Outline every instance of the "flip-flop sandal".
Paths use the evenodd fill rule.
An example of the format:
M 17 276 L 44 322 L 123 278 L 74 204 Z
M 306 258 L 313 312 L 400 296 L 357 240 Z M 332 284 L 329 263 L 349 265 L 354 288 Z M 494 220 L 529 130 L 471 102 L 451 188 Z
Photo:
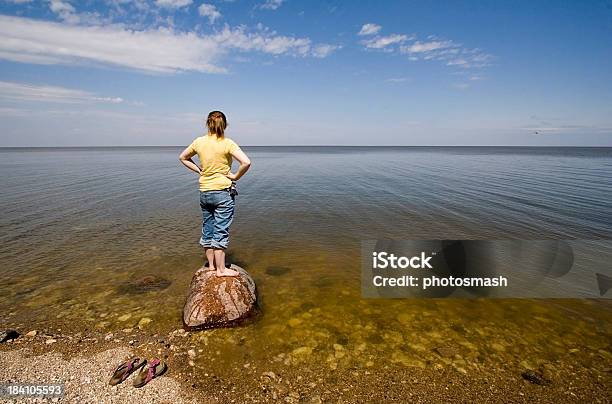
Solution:
M 114 372 L 109 382 L 109 385 L 117 385 L 121 383 L 127 379 L 131 374 L 146 364 L 147 360 L 145 359 L 141 361 L 139 358 L 135 357 L 119 365 Z
M 163 362 L 158 359 L 154 359 L 145 367 L 141 369 L 141 370 L 136 376 L 133 383 L 134 387 L 140 388 L 144 386 L 148 383 L 155 378 L 160 376 L 165 373 L 167 369 L 167 365 Z

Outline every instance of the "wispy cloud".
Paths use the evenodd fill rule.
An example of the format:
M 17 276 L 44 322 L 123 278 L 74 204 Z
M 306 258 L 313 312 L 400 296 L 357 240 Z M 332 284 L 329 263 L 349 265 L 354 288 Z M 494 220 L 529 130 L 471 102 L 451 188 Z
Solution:
M 160 7 L 171 8 L 182 8 L 190 5 L 194 2 L 191 0 L 155 0 L 155 4 Z
M 326 57 L 335 51 L 341 48 L 342 47 L 338 45 L 324 44 L 319 44 L 321 45 L 316 45 L 312 47 L 312 51 L 311 52 L 313 57 L 320 58 L 324 58 Z
M 373 49 L 388 49 L 388 47 L 395 44 L 399 44 L 409 40 L 409 36 L 401 34 L 393 34 L 386 36 L 375 36 L 375 37 L 363 40 L 361 42 L 366 48 Z
M 224 73 L 228 69 L 220 64 L 222 57 L 231 51 L 248 52 L 258 52 L 274 55 L 291 55 L 301 57 L 325 57 L 338 47 L 326 44 L 313 44 L 309 38 L 301 38 L 281 35 L 262 26 L 250 31 L 245 27 L 230 28 L 227 24 L 220 31 L 207 35 L 201 35 L 195 32 L 178 32 L 170 28 L 149 29 L 137 31 L 128 29 L 120 25 L 88 26 L 63 24 L 18 17 L 0 16 L 0 59 L 37 64 L 98 64 L 118 66 L 153 73 L 173 73 L 181 71 L 195 71 L 207 73 Z
M 368 23 L 363 25 L 357 35 L 360 36 L 368 36 L 369 38 L 361 40 L 360 42 L 366 49 L 378 49 L 387 51 L 394 50 L 389 48 L 392 45 L 400 44 L 412 39 L 412 37 L 404 34 L 391 34 L 386 36 L 376 35 L 382 30 L 382 26 L 372 23 Z
M 359 30 L 358 35 L 362 36 L 378 34 L 377 33 L 383 28 L 379 25 L 371 23 L 367 23 L 362 26 L 360 32 Z
M 49 10 L 57 16 L 61 20 L 69 24 L 81 24 L 85 23 L 91 25 L 99 25 L 109 21 L 101 17 L 103 16 L 96 12 L 77 12 L 72 4 L 65 0 L 48 0 Z
M 201 4 L 198 8 L 198 11 L 201 16 L 208 17 L 210 23 L 213 24 L 217 19 L 221 18 L 221 14 L 215 5 L 209 4 L 203 3 L 205 4 Z
M 453 66 L 465 69 L 481 68 L 489 66 L 493 57 L 477 48 L 469 48 L 462 45 L 451 40 L 441 40 L 431 35 L 427 41 L 416 41 L 412 44 L 406 45 L 400 47 L 400 52 L 409 56 L 409 59 L 414 61 L 419 60 L 432 60 L 444 62 L 447 66 Z
M 284 2 L 286 0 L 266 0 L 265 2 L 257 6 L 261 9 L 271 10 L 275 10 L 279 8 Z
M 87 91 L 56 86 L 38 85 L 0 81 L 0 100 L 36 102 L 67 103 L 83 103 L 98 102 L 118 104 L 125 101 L 120 97 L 103 97 Z
M 465 70 L 482 68 L 490 65 L 493 57 L 480 49 L 466 47 L 461 44 L 451 40 L 443 39 L 434 36 L 430 36 L 425 40 L 418 40 L 415 35 L 400 34 L 378 35 L 382 28 L 380 25 L 369 23 L 363 25 L 357 36 L 372 36 L 366 39 L 363 39 L 359 42 L 367 49 L 378 49 L 390 52 L 397 52 L 408 56 L 409 61 L 430 60 L 439 61 L 448 66 L 460 68 Z
M 77 23 L 79 19 L 75 14 L 75 10 L 73 6 L 69 3 L 65 1 L 57 0 L 50 0 L 49 5 L 50 10 L 57 15 L 62 19 L 67 22 L 72 23 Z
M 397 77 L 395 78 L 388 78 L 384 80 L 385 82 L 392 83 L 400 83 L 409 81 L 409 78 L 405 77 Z
M 408 46 L 404 46 L 401 48 L 401 52 L 413 54 L 423 53 L 427 53 L 441 49 L 446 49 L 454 46 L 451 41 L 437 41 L 423 42 L 418 41 Z

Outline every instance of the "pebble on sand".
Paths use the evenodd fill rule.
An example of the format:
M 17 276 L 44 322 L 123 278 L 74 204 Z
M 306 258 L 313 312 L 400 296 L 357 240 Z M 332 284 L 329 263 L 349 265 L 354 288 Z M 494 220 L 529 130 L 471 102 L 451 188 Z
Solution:
M 276 374 L 271 371 L 266 371 L 262 373 L 262 377 L 267 377 L 272 380 L 276 380 Z
M 550 380 L 546 378 L 545 378 L 542 372 L 538 370 L 535 371 L 531 370 L 524 370 L 521 375 L 523 378 L 531 383 L 539 385 L 545 385 L 550 384 Z

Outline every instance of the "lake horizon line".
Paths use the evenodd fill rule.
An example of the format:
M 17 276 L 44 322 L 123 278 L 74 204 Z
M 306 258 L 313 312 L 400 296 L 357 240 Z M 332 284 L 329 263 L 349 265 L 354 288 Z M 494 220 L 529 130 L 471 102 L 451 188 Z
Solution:
M 241 147 L 252 148 L 376 148 L 380 149 L 389 148 L 460 148 L 464 149 L 475 148 L 501 148 L 524 149 L 612 149 L 612 146 L 588 146 L 566 145 L 241 145 Z M 186 145 L 103 145 L 80 146 L 74 145 L 72 146 L 0 146 L 0 150 L 35 149 L 119 149 L 152 148 L 177 148 L 186 147 Z

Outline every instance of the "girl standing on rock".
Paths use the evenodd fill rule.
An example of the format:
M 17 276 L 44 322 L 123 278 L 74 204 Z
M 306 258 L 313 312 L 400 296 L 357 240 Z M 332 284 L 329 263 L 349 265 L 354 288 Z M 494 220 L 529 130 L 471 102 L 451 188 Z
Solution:
M 208 116 L 206 123 L 208 134 L 197 138 L 180 154 L 179 159 L 182 164 L 199 175 L 200 205 L 203 214 L 202 233 L 199 243 L 204 247 L 206 256 L 211 270 L 216 270 L 216 276 L 238 276 L 238 271 L 225 267 L 225 251 L 229 242 L 229 228 L 233 219 L 235 204 L 235 191 L 234 182 L 239 180 L 250 168 L 251 162 L 247 156 L 234 141 L 224 136 L 224 132 L 227 127 L 227 120 L 225 114 L 220 111 L 211 111 Z M 237 159 L 240 165 L 236 173 L 231 173 L 232 158 Z M 201 166 L 193 162 L 192 157 L 197 154 Z

